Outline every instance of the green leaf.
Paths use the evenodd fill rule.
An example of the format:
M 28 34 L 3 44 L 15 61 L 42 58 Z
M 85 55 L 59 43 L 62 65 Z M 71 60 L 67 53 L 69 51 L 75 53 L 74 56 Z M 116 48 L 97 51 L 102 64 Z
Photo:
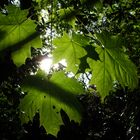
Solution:
M 101 0 L 97 0 L 94 5 L 97 9 L 99 11 L 101 11 L 103 7 L 103 2 Z
M 40 0 L 34 0 L 39 3 L 42 1 Z
M 91 84 L 95 84 L 97 87 L 97 89 L 103 98 L 107 95 L 112 88 L 113 87 L 113 83 L 114 81 L 118 81 L 122 86 L 123 87 L 127 86 L 132 89 L 133 89 L 138 85 L 138 81 L 136 68 L 134 64 L 129 60 L 128 56 L 124 54 L 124 53 L 121 49 L 121 40 L 116 36 L 112 36 L 108 34 L 110 33 L 104 32 L 100 34 L 97 34 L 97 39 L 100 43 L 100 47 L 99 45 L 96 45 L 96 50 L 99 55 L 100 60 L 97 60 L 97 61 L 90 58 L 87 59 L 88 64 L 89 62 L 90 67 L 92 70 L 92 75 Z
M 63 20 L 67 22 L 69 24 L 74 28 L 75 28 L 75 25 L 76 17 L 74 17 L 78 14 L 78 10 L 76 10 L 72 7 L 66 7 L 68 8 L 64 8 L 57 11 L 59 16 L 59 20 Z
M 56 135 L 60 128 L 59 128 L 63 123 L 60 113 L 60 110 L 63 109 L 68 115 L 71 120 L 74 120 L 80 123 L 82 111 L 82 107 L 78 100 L 77 100 L 76 96 L 83 93 L 83 89 L 82 85 L 78 83 L 75 79 L 71 79 L 65 76 L 63 72 L 56 72 L 58 73 L 54 73 L 50 80 L 49 80 L 40 74 L 34 76 L 30 76 L 27 80 L 25 80 L 22 87 L 28 94 L 21 100 L 20 105 L 20 109 L 23 113 L 20 115 L 22 123 L 26 123 L 30 120 L 32 121 L 35 114 L 36 113 L 38 112 L 40 116 L 40 125 L 44 126 L 47 132 L 51 134 Z
M 66 59 L 67 65 L 67 71 L 71 71 L 75 74 L 78 70 L 80 62 L 80 58 L 81 58 L 87 54 L 83 46 L 84 46 L 88 45 L 89 41 L 87 38 L 82 36 L 82 35 L 77 34 L 73 33 L 70 37 L 68 34 L 64 33 L 64 34 L 61 38 L 57 38 L 53 40 L 53 44 L 57 47 L 56 48 L 53 53 L 54 63 L 56 63 L 63 59 Z
M 78 73 L 85 73 L 85 71 L 89 68 L 89 64 L 87 63 L 87 59 L 88 57 L 94 59 L 95 60 L 99 60 L 99 56 L 97 52 L 95 51 L 95 47 L 91 45 L 87 45 L 85 48 L 85 49 L 87 53 L 87 55 L 81 58 L 80 57 L 80 62 L 79 69 Z
M 0 40 L 0 51 L 3 52 L 9 50 L 12 52 L 12 57 L 15 63 L 15 64 L 19 65 L 24 63 L 26 58 L 29 57 L 30 57 L 30 50 L 31 46 L 36 47 L 41 47 L 41 41 L 39 35 L 35 29 L 36 28 L 36 24 L 29 18 L 27 20 L 28 10 L 20 10 L 20 8 L 13 6 L 9 6 L 7 7 L 8 13 L 8 15 L 5 15 L 0 13 L 0 31 L 4 33 L 4 38 L 3 36 Z

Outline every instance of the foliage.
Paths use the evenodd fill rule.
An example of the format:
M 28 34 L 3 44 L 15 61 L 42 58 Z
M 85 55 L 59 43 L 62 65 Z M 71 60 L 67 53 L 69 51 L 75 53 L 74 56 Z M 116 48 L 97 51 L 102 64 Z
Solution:
M 87 54 L 85 50 L 84 49 L 85 46 L 88 45 L 89 41 L 88 38 L 84 37 L 84 36 L 73 33 L 72 34 L 70 37 L 68 34 L 64 33 L 62 38 L 57 38 L 53 40 L 53 44 L 58 47 L 54 50 L 53 55 L 54 63 L 56 63 L 63 59 L 66 59 L 67 65 L 67 71 L 70 71 L 74 73 L 74 74 L 77 73 L 78 69 L 78 65 L 80 64 L 80 58 L 81 58 Z
M 121 41 L 118 36 L 110 36 L 109 33 L 105 32 L 96 35 L 97 37 L 100 42 L 100 48 L 97 44 L 96 46 L 96 50 L 98 53 L 100 58 L 101 59 L 96 61 L 90 58 L 87 59 L 87 61 L 92 69 L 93 73 L 93 74 L 92 78 L 90 82 L 91 84 L 95 84 L 97 86 L 97 90 L 101 93 L 102 97 L 105 97 L 112 88 L 113 84 L 113 82 L 118 81 L 123 87 L 127 86 L 133 89 L 136 87 L 137 87 L 138 82 L 137 80 L 137 76 L 136 69 L 134 65 L 123 52 L 121 49 Z
M 15 64 L 20 65 L 24 63 L 26 58 L 29 57 L 30 57 L 31 53 L 30 54 L 30 49 L 32 46 L 37 47 L 41 47 L 41 41 L 39 37 L 39 33 L 37 33 L 36 29 L 35 31 L 36 25 L 31 19 L 27 18 L 28 12 L 27 10 L 21 11 L 20 8 L 11 5 L 6 8 L 7 12 L 8 15 L 2 14 L 0 14 L 0 28 L 1 36 L 0 47 L 0 51 L 1 53 L 9 51 L 12 52 L 12 57 Z
M 116 96 L 113 92 L 113 97 L 109 93 L 120 85 L 124 90 L 126 86 L 130 89 L 135 89 L 138 85 L 138 78 L 140 65 L 139 60 L 139 45 L 140 41 L 139 36 L 139 4 L 138 0 L 134 1 L 129 0 L 109 1 L 75 0 L 57 0 L 53 1 L 43 0 L 29 0 L 26 6 L 26 0 L 20 0 L 20 7 L 11 5 L 5 6 L 9 3 L 13 3 L 13 1 L 6 1 L 1 4 L 0 23 L 0 59 L 1 71 L 4 75 L 1 80 L 0 95 L 1 104 L 3 104 L 3 100 L 12 102 L 12 106 L 9 110 L 15 109 L 14 111 L 18 112 L 16 117 L 20 114 L 22 123 L 28 123 L 33 125 L 37 120 L 39 127 L 44 127 L 47 133 L 57 136 L 60 140 L 62 135 L 66 140 L 68 136 L 73 139 L 68 131 L 75 133 L 77 139 L 78 134 L 83 139 L 111 139 L 107 133 L 112 133 L 115 139 L 124 138 L 122 139 L 133 137 L 137 138 L 139 136 L 127 135 L 128 129 L 133 127 L 137 132 L 137 119 L 130 119 L 132 111 L 130 109 L 130 114 L 126 112 L 130 98 L 125 98 L 126 93 L 120 98 L 121 94 L 116 90 Z M 57 69 L 51 69 L 49 75 L 43 75 L 39 73 L 38 68 L 40 60 L 45 57 L 49 57 L 50 54 L 53 57 L 54 63 L 59 63 L 60 60 L 65 59 L 67 63 L 67 68 L 62 67 Z M 76 98 L 76 96 L 83 93 L 92 92 L 98 94 L 97 98 L 93 96 L 84 95 L 89 98 L 84 98 L 86 103 L 82 100 L 83 107 Z M 125 100 L 121 101 L 117 104 L 118 107 L 120 102 L 126 110 L 120 109 L 118 112 L 110 107 L 111 104 L 116 103 L 117 98 Z M 80 81 L 87 79 L 85 91 L 83 91 Z M 47 15 L 47 19 L 40 15 L 42 9 L 46 11 Z M 81 114 L 86 116 L 81 125 L 75 122 L 80 122 Z M 113 126 L 119 127 L 125 134 L 122 135 L 121 131 L 116 130 Z M 25 92 L 24 95 L 20 95 L 23 91 L 19 90 L 20 85 Z M 71 78 L 68 78 L 68 73 L 72 73 L 75 75 Z M 105 100 L 101 103 L 98 96 Z M 44 55 L 43 49 L 46 47 L 47 51 Z M 137 110 L 136 116 L 139 116 L 139 111 Z M 6 104 L 7 110 L 10 104 Z M 84 108 L 86 112 L 80 112 Z M 21 122 L 17 119 L 17 125 Z M 63 132 L 66 132 L 66 138 Z M 43 44 L 40 43 L 42 38 Z M 11 116 L 6 112 L 7 116 Z M 113 132 L 117 132 L 117 136 Z M 135 100 L 130 103 L 135 103 Z M 34 49 L 41 47 L 41 49 Z M 18 88 L 14 87 L 15 84 Z M 42 34 L 40 39 L 40 33 Z M 20 129 L 20 126 L 16 129 Z M 57 139 L 53 137 L 51 139 Z M 2 137 L 5 138 L 4 134 Z M 95 121 L 97 120 L 98 124 Z
M 92 78 L 90 82 L 91 84 L 95 84 L 97 87 L 97 91 L 99 91 L 103 98 L 104 97 L 105 97 L 113 87 L 113 82 L 118 81 L 123 87 L 127 86 L 133 89 L 133 88 L 137 87 L 138 82 L 137 77 L 136 69 L 135 66 L 128 58 L 123 52 L 121 49 L 122 44 L 121 43 L 121 39 L 117 36 L 112 36 L 107 32 L 103 32 L 99 34 L 96 34 L 96 43 L 97 41 L 100 43 L 96 44 L 94 41 L 93 46 L 87 46 L 89 41 L 89 39 L 81 36 L 82 35 L 73 36 L 69 43 L 69 40 L 68 35 L 64 34 L 62 38 L 58 38 L 54 39 L 53 43 L 57 48 L 53 51 L 54 62 L 58 62 L 62 59 L 66 59 L 67 63 L 67 71 L 71 71 L 75 74 L 78 71 L 80 62 L 80 58 L 81 58 L 87 54 L 82 51 L 86 51 L 84 49 L 85 46 L 89 47 L 93 47 L 96 46 L 96 51 L 99 55 L 99 60 L 94 59 L 90 58 L 88 58 L 88 53 L 87 56 L 87 62 L 92 70 L 93 76 L 92 74 Z M 82 46 L 84 48 L 82 48 L 78 46 Z
M 51 79 L 48 80 L 45 75 L 41 76 L 40 74 L 35 75 L 37 76 L 32 76 L 28 77 L 28 79 L 23 82 L 23 86 L 21 87 L 25 90 L 24 91 L 28 92 L 28 96 L 27 94 L 24 99 L 22 99 L 20 104 L 21 114 L 21 119 L 22 123 L 27 123 L 30 119 L 31 121 L 37 112 L 38 112 L 40 116 L 40 125 L 41 125 L 46 129 L 48 133 L 55 135 L 57 135 L 57 133 L 59 129 L 59 127 L 62 123 L 60 112 L 61 108 L 62 109 L 69 115 L 70 119 L 73 119 L 79 122 L 80 122 L 81 117 L 82 109 L 75 96 L 79 94 L 83 93 L 83 89 L 81 85 L 78 84 L 76 80 L 72 79 L 66 77 L 63 72 L 57 72 L 52 75 Z
M 19 116 L 19 109 L 18 111 L 19 100 L 22 96 L 21 89 L 17 83 L 11 78 L 7 79 L 9 80 L 3 82 L 0 86 L 0 138 L 3 139 L 9 139 L 7 140 L 14 139 L 21 139 L 21 137 L 25 134 L 23 128 L 22 128 Z
M 61 126 L 56 139 L 54 136 L 45 134 L 44 129 L 42 129 L 39 125 L 39 119 L 36 114 L 31 127 L 29 123 L 25 128 L 25 130 L 28 131 L 28 135 L 27 133 L 24 138 L 29 139 L 38 138 L 48 140 L 70 140 L 75 138 L 76 139 L 86 140 L 87 139 L 92 140 L 94 139 L 99 140 L 103 140 L 107 139 L 112 140 L 112 136 L 115 139 L 138 139 L 140 138 L 140 134 L 139 127 L 140 126 L 139 119 L 140 112 L 139 111 L 139 99 L 140 101 L 139 93 L 139 89 L 135 90 L 129 93 L 127 89 L 123 90 L 122 87 L 115 92 L 110 93 L 105 99 L 105 103 L 102 103 L 100 97 L 93 93 L 80 95 L 79 98 L 84 107 L 84 115 L 82 121 L 80 125 L 72 120 L 71 122 L 69 118 L 63 111 L 60 112 L 63 119 L 62 119 L 64 124 L 62 125 Z
M 139 94 L 139 89 L 132 91 L 134 92 L 129 92 L 128 89 L 123 90 L 122 87 L 115 92 L 111 92 L 107 97 L 106 95 L 105 102 L 101 103 L 100 97 L 95 94 L 89 94 L 81 96 L 80 99 L 86 108 L 85 117 L 83 122 L 84 128 L 86 127 L 87 132 L 85 130 L 85 133 L 87 133 L 86 137 L 86 139 L 93 140 L 91 139 L 103 140 L 107 139 L 111 140 L 113 136 L 113 139 L 138 139 L 140 138 L 139 123 L 139 103 L 138 103 L 140 99 Z

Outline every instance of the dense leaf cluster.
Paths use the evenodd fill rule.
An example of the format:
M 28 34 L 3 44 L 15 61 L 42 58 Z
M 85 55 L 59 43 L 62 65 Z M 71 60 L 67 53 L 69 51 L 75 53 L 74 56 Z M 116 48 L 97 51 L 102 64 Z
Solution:
M 110 139 L 108 140 L 117 139 L 122 139 L 126 140 L 131 139 L 135 140 L 140 138 L 140 133 L 139 126 L 140 128 L 139 116 L 140 118 L 139 103 L 140 99 L 139 94 L 139 90 L 136 90 L 132 92 L 128 92 L 127 89 L 123 90 L 124 89 L 119 89 L 118 91 L 114 93 L 115 92 L 110 93 L 110 95 L 105 98 L 105 103 L 101 103 L 100 97 L 95 94 L 96 93 L 86 94 L 82 95 L 78 97 L 81 103 L 84 105 L 85 111 L 82 121 L 80 125 L 74 121 L 70 121 L 69 118 L 65 112 L 62 109 L 61 114 L 63 121 L 64 124 L 61 126 L 59 131 L 57 135 L 57 138 L 51 135 L 48 135 L 43 127 L 40 127 L 39 116 L 37 113 L 35 117 L 34 116 L 33 122 L 29 122 L 28 124 L 24 125 L 24 130 L 21 134 L 20 132 L 21 138 L 22 139 L 32 139 L 53 140 L 68 140 L 72 139 L 91 140 L 103 140 Z M 16 131 L 16 135 L 12 135 L 15 139 L 19 139 L 16 137 L 17 133 Z M 10 134 L 15 130 L 13 130 L 8 134 Z
M 75 139 L 88 140 L 123 139 L 128 140 L 139 139 L 140 124 L 139 120 L 140 110 L 139 102 L 140 98 L 138 83 L 139 77 L 140 60 L 139 53 L 140 51 L 139 47 L 140 41 L 139 37 L 140 23 L 140 4 L 138 0 L 115 0 L 111 1 L 99 0 L 94 1 L 90 0 L 19 0 L 20 5 L 15 3 L 14 0 L 5 0 L 0 3 L 1 12 L 0 15 L 0 139 L 13 139 L 18 140 L 31 139 L 62 140 Z M 50 56 L 53 57 L 53 63 L 59 63 L 59 68 L 58 69 L 52 68 L 48 74 L 44 74 L 39 68 L 39 64 L 41 60 Z M 66 60 L 67 66 L 60 65 L 62 59 Z M 68 77 L 69 73 L 74 75 L 70 78 Z
M 88 138 L 91 139 L 103 140 L 107 139 L 111 140 L 112 138 L 115 139 L 126 139 L 124 140 L 131 139 L 138 139 L 140 138 L 139 123 L 139 101 L 140 99 L 139 94 L 139 90 L 137 90 L 133 92 L 128 92 L 126 88 L 125 90 L 119 89 L 121 90 L 118 90 L 114 93 L 110 93 L 110 95 L 105 98 L 105 103 L 101 104 L 100 99 L 100 98 L 94 95 L 91 95 L 83 97 L 83 100 L 86 106 L 87 106 L 85 116 L 85 123 L 88 128 Z

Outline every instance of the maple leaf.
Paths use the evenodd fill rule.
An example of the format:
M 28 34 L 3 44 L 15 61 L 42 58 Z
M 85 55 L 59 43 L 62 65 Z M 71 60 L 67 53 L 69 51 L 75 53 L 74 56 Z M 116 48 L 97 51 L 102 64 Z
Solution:
M 83 36 L 78 34 L 72 33 L 72 35 L 70 36 L 67 34 L 65 32 L 61 38 L 57 38 L 53 40 L 53 43 L 56 47 L 53 53 L 54 64 L 55 63 L 56 63 L 63 59 L 66 59 L 67 65 L 67 69 L 65 70 L 73 72 L 75 74 L 78 70 L 80 62 L 80 58 L 81 58 L 87 54 L 86 49 L 85 51 L 84 46 L 88 45 L 89 41 L 88 38 L 87 38 Z
M 97 89 L 103 98 L 107 95 L 109 94 L 109 92 L 113 87 L 113 83 L 114 81 L 118 81 L 121 85 L 123 87 L 127 86 L 132 89 L 134 89 L 138 84 L 137 72 L 136 67 L 131 61 L 128 57 L 121 49 L 121 41 L 119 37 L 117 36 L 111 36 L 108 32 L 104 32 L 100 34 L 95 35 L 97 36 L 97 39 L 100 43 L 100 45 L 94 45 L 96 46 L 96 50 L 99 55 L 100 60 L 96 60 L 89 58 L 88 57 L 87 61 L 89 65 L 92 70 L 92 78 L 90 82 L 91 84 L 95 84 L 97 87 Z
M 0 13 L 0 32 L 4 33 L 1 35 L 0 46 L 0 51 L 3 52 L 8 50 L 8 51 L 12 52 L 12 57 L 15 64 L 20 65 L 24 63 L 26 58 L 29 57 L 30 57 L 30 48 L 33 47 L 37 48 L 41 47 L 41 40 L 39 36 L 39 33 L 35 30 L 36 26 L 36 25 L 33 20 L 32 20 L 29 18 L 27 18 L 28 12 L 28 10 L 20 10 L 20 8 L 15 6 L 10 5 L 10 6 L 7 7 L 8 15 L 3 15 L 5 14 Z
M 66 77 L 64 73 L 62 72 L 58 72 L 53 74 L 50 80 L 47 79 L 46 76 L 39 73 L 36 75 L 28 77 L 23 83 L 22 87 L 24 91 L 28 92 L 28 94 L 21 100 L 20 104 L 20 108 L 21 112 L 25 112 L 20 114 L 20 116 L 22 123 L 27 123 L 30 119 L 32 122 L 34 115 L 38 112 L 40 116 L 40 125 L 44 126 L 48 134 L 49 133 L 55 135 L 57 135 L 57 133 L 60 129 L 60 125 L 64 124 L 63 123 L 60 112 L 61 108 L 62 109 L 66 112 L 71 120 L 74 120 L 80 123 L 82 111 L 82 107 L 78 100 L 77 100 L 76 96 L 83 93 L 83 89 L 82 85 L 77 82 L 76 80 Z

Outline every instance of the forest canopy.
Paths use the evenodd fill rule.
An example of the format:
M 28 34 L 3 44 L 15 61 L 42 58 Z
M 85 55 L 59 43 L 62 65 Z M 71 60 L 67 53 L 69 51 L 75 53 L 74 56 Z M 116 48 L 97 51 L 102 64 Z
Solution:
M 0 4 L 0 68 L 0 99 L 1 109 L 0 114 L 1 132 L 0 137 L 9 139 L 3 128 L 7 127 L 10 121 L 17 124 L 11 135 L 16 139 L 24 139 L 25 125 L 33 125 L 36 117 L 38 114 L 39 127 L 43 127 L 44 134 L 51 134 L 52 136 L 59 137 L 61 126 L 69 122 L 68 126 L 73 122 L 81 124 L 85 115 L 86 109 L 92 106 L 94 113 L 104 112 L 103 108 L 106 108 L 111 103 L 116 102 L 117 96 L 123 96 L 121 101 L 127 106 L 126 95 L 135 91 L 139 92 L 140 57 L 139 56 L 140 51 L 139 47 L 140 41 L 140 2 L 137 0 L 106 0 L 45 0 L 3 0 Z M 91 127 L 86 130 L 85 135 L 90 132 Z M 98 136 L 103 138 L 103 132 Z M 94 100 L 95 97 L 100 101 L 98 102 Z M 117 91 L 123 91 L 119 95 Z M 111 113 L 115 110 L 109 109 Z M 98 104 L 97 110 L 94 109 Z M 98 110 L 100 108 L 103 111 Z

